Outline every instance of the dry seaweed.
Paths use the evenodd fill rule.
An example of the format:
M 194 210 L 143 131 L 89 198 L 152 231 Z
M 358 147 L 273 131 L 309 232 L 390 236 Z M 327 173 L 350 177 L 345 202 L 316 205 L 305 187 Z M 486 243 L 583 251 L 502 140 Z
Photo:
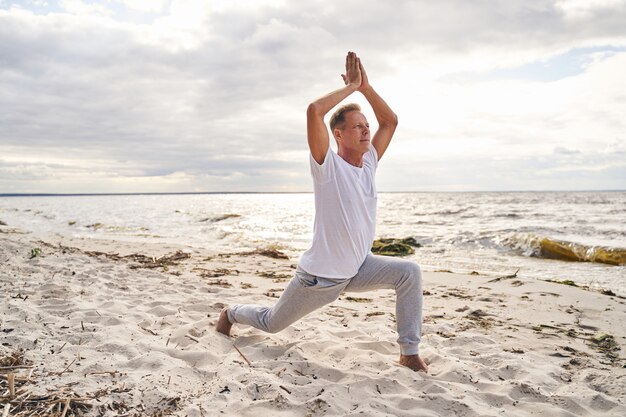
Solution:
M 215 286 L 219 286 L 225 288 L 233 287 L 232 286 L 232 284 L 225 280 L 221 279 L 217 279 L 213 280 L 210 280 L 206 283 L 209 285 Z
M 357 297 L 356 297 L 349 296 L 345 298 L 345 300 L 354 302 L 363 303 L 371 302 L 373 300 L 369 298 Z
M 64 387 L 55 391 L 50 392 L 46 395 L 36 395 L 29 389 L 33 382 L 31 378 L 35 368 L 25 359 L 23 350 L 16 350 L 6 354 L 0 358 L 0 391 L 4 394 L 0 395 L 0 404 L 4 411 L 4 415 L 19 416 L 52 415 L 66 417 L 80 415 L 92 406 L 85 402 L 91 399 L 81 396 Z M 25 374 L 20 376 L 19 371 Z
M 476 309 L 468 313 L 465 317 L 470 320 L 478 326 L 484 328 L 488 328 L 492 327 L 495 323 L 493 319 L 489 317 L 491 314 L 487 313 L 480 309 Z
M 569 286 L 576 287 L 582 287 L 586 289 L 590 288 L 589 287 L 576 284 L 574 281 L 570 280 L 552 280 L 548 279 L 547 282 L 555 283 Z
M 289 259 L 289 257 L 284 253 L 276 249 L 259 249 L 248 253 L 251 254 L 255 254 L 272 258 L 277 259 Z M 242 253 L 242 255 L 246 255 L 246 253 Z
M 571 280 L 559 280 L 547 279 L 543 281 L 579 288 L 587 291 L 598 292 L 604 295 L 610 296 L 622 299 L 626 299 L 626 297 L 617 294 L 609 289 L 595 289 L 588 286 L 589 285 L 578 284 Z
M 292 274 L 283 273 L 279 273 L 275 271 L 266 272 L 264 271 L 257 271 L 257 275 L 262 277 L 274 279 L 287 279 L 292 277 Z
M 6 354 L 0 358 L 0 372 L 5 368 L 14 368 L 24 366 L 29 366 L 29 363 L 25 360 L 24 355 L 24 351 L 21 349 L 17 349 L 10 353 Z
M 174 253 L 169 255 L 164 255 L 160 257 L 156 258 L 143 255 L 139 254 L 134 254 L 125 256 L 124 259 L 128 259 L 138 263 L 138 265 L 131 265 L 130 268 L 132 269 L 143 268 L 154 268 L 166 266 L 172 266 L 177 265 L 179 261 L 187 259 L 191 257 L 191 255 L 179 250 Z
M 456 288 L 455 288 L 444 294 L 442 294 L 442 297 L 446 298 L 446 297 L 450 296 L 462 299 L 469 299 L 473 297 L 464 293 L 464 290 Z
M 516 278 L 518 273 L 520 269 L 518 268 L 515 272 L 515 273 L 509 275 L 498 277 L 488 281 L 489 283 L 494 282 L 496 282 L 507 279 L 511 279 Z
M 605 333 L 598 333 L 591 337 L 590 340 L 597 351 L 604 354 L 607 359 L 613 364 L 614 364 L 620 360 L 618 352 L 620 351 L 620 348 L 613 336 Z
M 166 269 L 169 266 L 177 266 L 180 261 L 191 258 L 191 254 L 178 250 L 173 253 L 164 255 L 157 257 L 140 254 L 136 253 L 122 256 L 116 253 L 110 253 L 98 251 L 85 251 L 78 248 L 67 246 L 61 244 L 55 245 L 40 241 L 42 245 L 50 247 L 58 247 L 64 253 L 83 253 L 92 257 L 103 257 L 115 261 L 128 261 L 137 263 L 129 266 L 132 269 L 145 268 L 149 269 L 162 267 Z
M 224 257 L 228 258 L 233 255 L 238 256 L 252 256 L 257 255 L 264 256 L 276 259 L 289 259 L 288 255 L 274 248 L 263 248 L 257 249 L 253 251 L 232 253 L 226 253 L 217 255 L 220 257 Z
M 222 268 L 218 268 L 213 270 L 209 270 L 201 268 L 194 268 L 193 271 L 200 271 L 200 276 L 204 278 L 212 278 L 219 277 L 227 275 L 239 275 L 240 271 L 232 269 Z
M 268 291 L 262 294 L 264 295 L 271 298 L 280 298 L 280 297 L 277 293 Z
M 99 415 L 104 415 L 114 411 L 118 415 L 137 417 L 141 416 L 162 417 L 170 415 L 179 408 L 180 397 L 171 397 L 162 398 L 156 405 L 156 409 L 149 412 L 143 404 L 135 405 L 129 405 L 123 400 L 116 400 L 102 401 L 102 398 L 114 394 L 128 393 L 131 388 L 107 388 L 83 395 L 74 392 L 72 387 L 79 382 L 71 382 L 59 387 L 46 387 L 46 394 L 42 395 L 36 392 L 37 379 L 32 377 L 35 369 L 25 358 L 23 350 L 15 350 L 0 357 L 0 411 L 5 416 L 19 417 L 34 416 L 74 417 L 85 415 L 94 408 L 93 400 L 101 404 L 95 408 Z M 117 374 L 117 371 L 108 371 L 103 373 Z M 22 371 L 23 375 L 17 374 Z

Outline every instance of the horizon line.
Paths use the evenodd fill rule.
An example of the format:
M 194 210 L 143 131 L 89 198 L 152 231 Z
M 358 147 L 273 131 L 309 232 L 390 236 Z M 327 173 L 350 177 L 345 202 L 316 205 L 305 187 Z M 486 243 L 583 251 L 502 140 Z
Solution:
M 119 196 L 142 195 L 193 195 L 248 194 L 313 194 L 313 191 L 202 191 L 200 192 L 114 192 L 92 193 L 0 193 L 0 197 L 42 197 L 85 196 Z M 529 192 L 538 193 L 579 192 L 583 193 L 594 192 L 625 192 L 626 189 L 591 189 L 587 190 L 482 190 L 432 191 L 378 191 L 379 194 L 444 193 L 524 193 Z

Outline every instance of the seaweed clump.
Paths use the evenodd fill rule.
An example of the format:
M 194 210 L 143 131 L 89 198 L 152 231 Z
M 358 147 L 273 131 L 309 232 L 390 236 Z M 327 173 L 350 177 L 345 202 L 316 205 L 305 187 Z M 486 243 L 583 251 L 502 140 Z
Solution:
M 372 247 L 372 252 L 380 255 L 389 256 L 407 256 L 415 253 L 414 248 L 417 247 L 421 247 L 421 244 L 416 241 L 413 237 L 402 238 L 404 239 L 390 238 L 382 238 L 374 241 Z
M 590 338 L 590 340 L 594 345 L 594 346 L 599 352 L 603 353 L 608 360 L 613 364 L 620 360 L 618 352 L 621 350 L 615 339 L 612 335 L 604 333 L 599 333 Z

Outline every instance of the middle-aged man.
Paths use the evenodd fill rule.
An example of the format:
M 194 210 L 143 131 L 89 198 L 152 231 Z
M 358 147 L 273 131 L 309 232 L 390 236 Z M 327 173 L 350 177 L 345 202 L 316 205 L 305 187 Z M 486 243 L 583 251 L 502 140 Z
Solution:
M 354 52 L 348 52 L 346 59 L 346 73 L 342 75 L 345 86 L 322 97 L 310 104 L 307 110 L 307 135 L 310 152 L 310 164 L 315 196 L 315 219 L 312 245 L 300 258 L 295 275 L 274 307 L 255 305 L 233 305 L 223 310 L 216 324 L 216 330 L 228 336 L 233 323 L 249 325 L 270 333 L 278 332 L 304 316 L 333 301 L 343 292 L 358 292 L 392 287 L 397 293 L 396 312 L 398 339 L 401 351 L 399 363 L 413 370 L 427 372 L 427 365 L 419 355 L 419 346 L 421 335 L 423 298 L 420 267 L 413 262 L 372 255 L 371 248 L 375 235 L 377 194 L 374 179 L 377 167 L 390 142 L 398 124 L 397 117 L 387 104 L 370 85 L 362 63 Z M 379 127 L 371 138 L 369 125 L 358 104 L 350 104 L 340 107 L 330 118 L 330 128 L 338 147 L 337 154 L 330 147 L 328 130 L 324 122 L 324 115 L 357 90 L 364 96 L 374 111 Z

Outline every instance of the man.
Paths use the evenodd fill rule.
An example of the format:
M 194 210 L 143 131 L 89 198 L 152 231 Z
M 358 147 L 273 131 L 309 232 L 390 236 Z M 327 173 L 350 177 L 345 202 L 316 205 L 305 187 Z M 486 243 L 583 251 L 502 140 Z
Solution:
M 233 323 L 247 324 L 270 333 L 278 332 L 309 313 L 335 300 L 343 292 L 357 292 L 385 288 L 394 288 L 397 294 L 396 313 L 398 340 L 401 350 L 400 363 L 415 371 L 427 371 L 427 365 L 419 355 L 418 349 L 421 333 L 423 300 L 420 267 L 412 262 L 380 256 L 372 255 L 371 248 L 375 234 L 377 196 L 374 179 L 378 162 L 388 147 L 397 126 L 397 116 L 371 86 L 361 62 L 354 52 L 348 52 L 346 59 L 346 74 L 342 75 L 345 86 L 311 103 L 307 110 L 307 135 L 310 152 L 310 162 L 315 194 L 315 217 L 313 241 L 310 249 L 302 255 L 294 276 L 275 306 L 270 308 L 257 305 L 235 305 L 223 310 L 216 325 L 216 330 L 228 336 Z M 330 126 L 338 147 L 337 154 L 330 148 L 328 131 L 324 122 L 324 115 L 355 91 L 362 93 L 375 113 L 379 126 L 370 143 L 369 125 L 357 104 L 349 104 L 339 108 L 331 117 Z

